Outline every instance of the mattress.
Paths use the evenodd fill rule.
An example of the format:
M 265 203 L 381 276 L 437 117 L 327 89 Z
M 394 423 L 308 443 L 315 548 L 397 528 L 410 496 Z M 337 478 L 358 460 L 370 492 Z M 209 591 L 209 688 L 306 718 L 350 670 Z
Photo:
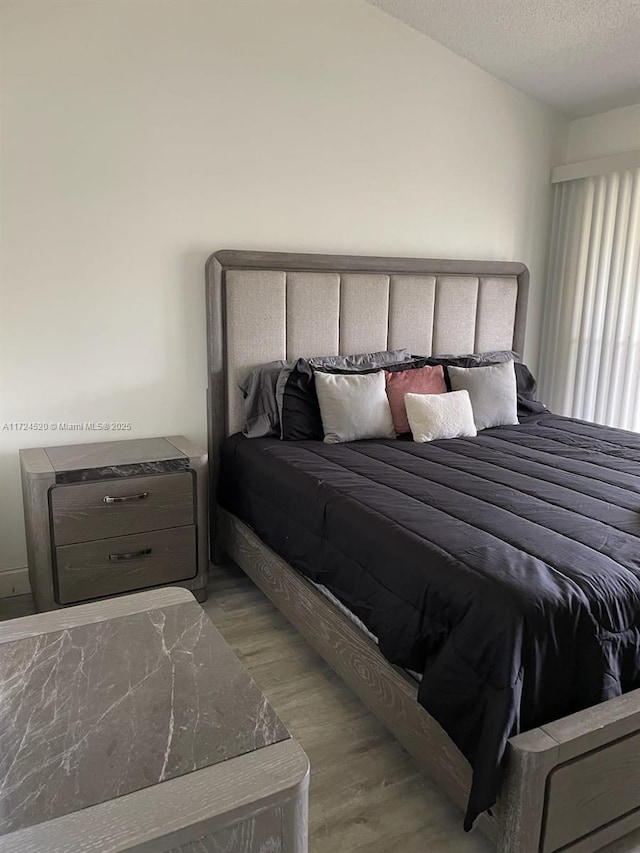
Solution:
M 640 436 L 546 414 L 528 417 L 519 425 L 482 431 L 477 437 L 418 444 L 404 440 L 357 442 L 339 445 L 230 437 L 222 448 L 219 503 L 246 523 L 292 566 L 337 597 L 377 637 L 381 651 L 393 664 L 422 673 L 417 699 L 444 728 L 473 766 L 473 780 L 465 823 L 468 829 L 478 814 L 495 804 L 507 739 L 514 735 L 640 686 Z

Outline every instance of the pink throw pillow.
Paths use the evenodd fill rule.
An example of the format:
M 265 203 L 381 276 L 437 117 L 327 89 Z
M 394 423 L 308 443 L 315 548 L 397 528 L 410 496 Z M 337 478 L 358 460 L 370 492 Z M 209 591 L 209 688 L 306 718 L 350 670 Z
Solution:
M 403 396 L 408 393 L 421 394 L 436 394 L 447 393 L 442 365 L 436 365 L 395 372 L 385 371 L 386 377 L 386 391 L 390 406 L 395 431 L 397 435 L 411 433 Z

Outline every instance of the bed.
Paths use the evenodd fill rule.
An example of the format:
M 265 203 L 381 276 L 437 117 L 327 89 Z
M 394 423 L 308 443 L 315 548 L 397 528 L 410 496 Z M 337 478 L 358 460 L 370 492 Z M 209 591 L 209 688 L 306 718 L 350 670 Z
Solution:
M 405 346 L 417 353 L 464 352 L 523 348 L 528 271 L 515 263 L 217 252 L 207 263 L 208 306 L 210 458 L 217 463 L 223 441 L 242 427 L 242 402 L 235 385 L 250 368 L 269 361 L 306 355 L 370 351 Z M 223 505 L 213 507 L 212 540 L 252 577 L 428 772 L 463 809 L 479 791 L 468 761 L 443 728 L 452 729 L 437 706 L 447 699 L 446 677 L 433 680 L 433 667 L 424 669 L 422 704 L 433 708 L 430 714 L 416 701 L 417 683 L 401 668 L 412 661 L 392 647 L 384 625 L 380 630 L 381 648 L 311 582 L 324 579 L 306 570 L 298 545 L 289 549 L 276 516 L 254 517 L 243 505 L 241 488 L 234 494 L 229 458 L 245 456 L 245 470 L 259 472 L 261 459 L 287 457 L 276 464 L 297 471 L 297 480 L 312 479 L 319 464 L 323 482 L 336 467 L 336 452 L 344 454 L 339 465 L 352 476 L 363 476 L 362 465 L 397 469 L 419 446 L 410 442 L 333 450 L 274 440 L 260 455 L 259 444 L 246 439 L 226 442 Z M 637 690 L 632 691 L 564 717 L 572 702 L 558 696 L 559 719 L 552 719 L 550 698 L 543 714 L 545 723 L 510 738 L 501 768 L 496 806 L 480 814 L 476 823 L 504 851 L 593 851 L 640 825 L 640 763 L 636 758 L 640 743 Z M 629 551 L 618 586 L 629 586 L 627 599 L 616 599 L 614 610 L 629 605 L 624 629 L 635 630 L 638 595 L 633 572 L 634 540 L 640 531 L 635 519 L 640 441 L 544 414 L 506 432 L 527 434 L 526 453 L 501 485 L 510 489 L 536 465 L 549 472 L 541 487 L 547 512 L 546 527 L 561 537 L 574 536 L 576 544 L 568 590 L 580 580 L 579 598 L 595 581 L 580 574 L 586 553 L 600 551 L 613 562 L 620 549 Z M 443 458 L 413 459 L 410 464 L 456 470 L 463 480 L 499 478 L 509 467 L 503 429 L 485 432 L 466 455 L 440 445 L 429 450 Z M 545 579 L 555 569 L 548 554 L 524 554 L 521 540 L 518 561 L 505 557 L 509 532 L 520 515 L 531 527 L 531 501 L 518 509 L 496 506 L 481 495 L 496 547 L 490 558 L 529 573 L 544 563 Z M 595 448 L 606 461 L 605 501 L 584 469 Z M 561 503 L 569 491 L 558 470 L 585 483 L 578 507 Z M 446 489 L 431 495 L 429 512 L 450 514 Z M 382 571 L 392 552 L 384 552 L 384 538 L 374 543 L 370 559 Z M 561 444 L 555 466 L 539 458 L 550 450 L 539 442 Z M 588 506 L 592 523 L 574 530 L 571 519 Z M 632 664 L 623 673 L 625 691 L 636 683 Z M 598 627 L 618 637 L 620 625 L 605 622 Z M 219 464 L 212 464 L 212 494 L 216 493 Z M 397 527 L 407 511 L 400 505 L 393 525 Z M 611 505 L 611 518 L 598 518 L 603 506 Z M 513 437 L 522 457 L 522 435 Z M 441 534 L 451 538 L 455 525 Z M 394 547 L 404 540 L 388 537 Z M 508 508 L 510 522 L 500 520 Z

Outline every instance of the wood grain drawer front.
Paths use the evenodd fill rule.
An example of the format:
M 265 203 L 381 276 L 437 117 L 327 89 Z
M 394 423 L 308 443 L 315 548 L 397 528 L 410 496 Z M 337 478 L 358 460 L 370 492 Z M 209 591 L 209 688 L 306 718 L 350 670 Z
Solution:
M 194 525 L 60 547 L 56 549 L 56 570 L 59 604 L 67 604 L 192 578 L 196 573 L 196 534 Z
M 598 749 L 551 772 L 548 787 L 548 803 L 543 848 L 544 853 L 555 851 L 613 821 L 637 807 L 638 793 L 640 786 L 640 735 L 633 735 L 603 749 Z
M 54 541 L 57 546 L 90 541 L 111 537 L 194 524 L 193 476 L 191 472 L 179 472 L 170 474 L 147 477 L 132 477 L 86 483 L 55 486 L 51 491 L 50 496 Z

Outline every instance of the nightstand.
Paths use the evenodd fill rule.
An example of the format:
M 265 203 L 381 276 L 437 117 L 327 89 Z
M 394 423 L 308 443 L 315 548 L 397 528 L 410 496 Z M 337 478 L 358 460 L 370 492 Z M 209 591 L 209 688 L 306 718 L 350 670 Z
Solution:
M 182 436 L 153 438 L 20 450 L 29 575 L 37 611 L 49 610 L 117 594 L 159 586 L 177 585 L 190 589 L 198 600 L 205 601 L 208 567 L 206 455 Z

